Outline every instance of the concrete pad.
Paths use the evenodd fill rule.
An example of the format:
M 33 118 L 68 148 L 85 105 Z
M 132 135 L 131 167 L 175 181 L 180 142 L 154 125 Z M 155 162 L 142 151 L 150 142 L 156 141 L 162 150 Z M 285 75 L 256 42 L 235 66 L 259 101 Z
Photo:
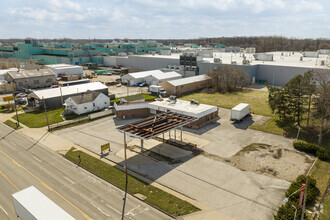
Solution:
M 210 141 L 206 139 L 193 135 L 192 136 L 190 132 L 183 131 L 182 140 L 182 142 L 191 143 L 196 145 L 196 147 L 201 148 L 202 148 L 208 144 L 210 143 Z M 174 131 L 175 130 L 171 131 L 171 139 L 168 132 L 164 134 L 164 138 L 166 139 L 170 139 L 174 140 Z M 177 141 L 181 141 L 181 132 L 180 130 L 176 130 L 176 139 Z M 162 138 L 162 134 L 161 136 L 157 136 L 160 138 Z
M 152 140 L 144 141 L 144 149 L 146 149 L 158 154 L 174 159 L 183 157 L 188 156 L 192 154 L 192 152 L 185 150 L 179 148 L 165 143 L 160 142 L 154 139 L 150 139 Z M 127 145 L 132 146 L 136 145 L 140 147 L 141 143 L 140 139 L 134 139 Z
M 126 153 L 127 159 L 131 158 L 138 155 L 138 153 L 131 151 L 127 149 Z M 117 156 L 124 159 L 125 157 L 125 150 L 123 149 L 114 154 Z

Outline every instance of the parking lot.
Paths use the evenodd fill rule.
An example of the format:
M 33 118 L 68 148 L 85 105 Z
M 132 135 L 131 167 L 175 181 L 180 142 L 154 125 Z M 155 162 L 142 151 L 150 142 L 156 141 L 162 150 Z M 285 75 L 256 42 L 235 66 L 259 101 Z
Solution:
M 199 143 L 199 147 L 205 152 L 182 162 L 171 164 L 156 160 L 146 155 L 140 154 L 135 151 L 128 151 L 128 164 L 129 168 L 196 200 L 215 210 L 237 219 L 272 219 L 272 215 L 283 200 L 284 192 L 291 183 L 287 180 L 257 173 L 238 168 L 217 158 L 228 158 L 233 156 L 246 146 L 252 143 L 263 143 L 289 150 L 293 150 L 290 144 L 290 140 L 284 137 L 246 128 L 251 124 L 261 120 L 263 116 L 254 116 L 234 125 L 229 119 L 229 109 L 220 109 L 219 114 L 221 119 L 198 130 L 183 130 L 183 140 Z M 112 160 L 123 164 L 123 135 L 114 129 L 124 123 L 130 123 L 135 120 L 117 120 L 114 116 L 105 119 L 96 121 L 83 125 L 54 132 L 53 133 L 94 152 L 100 153 L 100 145 L 110 142 L 112 151 L 108 157 Z M 170 155 L 169 149 L 163 150 L 159 145 L 150 151 L 158 152 L 162 151 Z M 180 155 L 191 155 L 187 150 L 179 149 Z M 127 138 L 128 143 L 132 143 L 133 139 Z

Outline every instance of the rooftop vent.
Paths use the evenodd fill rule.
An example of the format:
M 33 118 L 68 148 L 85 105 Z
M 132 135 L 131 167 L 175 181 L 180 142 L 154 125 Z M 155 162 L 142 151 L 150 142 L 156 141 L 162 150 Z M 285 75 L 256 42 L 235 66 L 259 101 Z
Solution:
M 199 102 L 194 100 L 193 98 L 190 102 L 191 105 L 197 105 L 198 107 L 199 103 Z

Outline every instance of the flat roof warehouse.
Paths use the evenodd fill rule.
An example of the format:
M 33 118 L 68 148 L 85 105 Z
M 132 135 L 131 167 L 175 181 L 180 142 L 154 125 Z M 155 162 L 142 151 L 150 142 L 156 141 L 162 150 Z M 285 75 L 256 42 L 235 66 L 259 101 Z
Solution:
M 67 86 L 59 88 L 54 88 L 41 90 L 35 91 L 28 96 L 40 99 L 47 99 L 57 97 L 62 95 L 63 96 L 71 95 L 79 93 L 85 92 L 88 90 L 92 91 L 96 90 L 107 89 L 107 87 L 103 84 L 99 82 L 92 82 L 94 83 L 78 84 L 80 85 Z

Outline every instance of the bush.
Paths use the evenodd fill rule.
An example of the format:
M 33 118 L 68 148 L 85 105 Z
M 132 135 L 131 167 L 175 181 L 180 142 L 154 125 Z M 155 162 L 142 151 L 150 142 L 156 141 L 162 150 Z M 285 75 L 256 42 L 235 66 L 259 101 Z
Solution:
M 296 207 L 297 211 L 295 220 L 296 219 L 301 219 L 302 209 L 299 205 L 298 203 L 294 203 L 289 201 L 290 202 L 288 202 L 280 207 L 278 210 L 277 214 L 274 217 L 275 220 L 283 220 L 294 219 L 295 209 Z M 304 219 L 308 219 L 308 218 L 305 211 L 304 218 Z M 294 205 L 295 207 L 295 208 L 293 207 Z
M 294 148 L 300 151 L 301 151 L 312 154 L 316 156 L 321 160 L 328 161 L 330 160 L 330 154 L 328 150 L 318 145 L 301 141 L 299 141 L 293 144 Z
M 300 141 L 297 142 L 293 144 L 294 148 L 300 151 L 301 151 L 315 155 L 316 155 L 316 154 L 318 147 L 317 145 L 313 144 Z
M 316 156 L 321 160 L 325 161 L 329 161 L 330 159 L 330 155 L 329 151 L 321 147 L 319 147 L 316 153 Z
M 317 196 L 318 196 L 320 192 L 318 188 L 316 186 L 316 180 L 310 177 L 308 177 L 307 195 L 306 200 L 306 204 L 309 205 L 313 205 Z M 301 175 L 297 177 L 296 181 L 291 184 L 285 195 L 286 195 L 287 198 L 289 196 L 297 190 L 301 188 L 303 183 L 305 184 L 306 182 L 306 177 L 305 175 Z M 291 202 L 299 204 L 300 194 L 298 191 L 296 194 L 292 195 L 289 199 Z

